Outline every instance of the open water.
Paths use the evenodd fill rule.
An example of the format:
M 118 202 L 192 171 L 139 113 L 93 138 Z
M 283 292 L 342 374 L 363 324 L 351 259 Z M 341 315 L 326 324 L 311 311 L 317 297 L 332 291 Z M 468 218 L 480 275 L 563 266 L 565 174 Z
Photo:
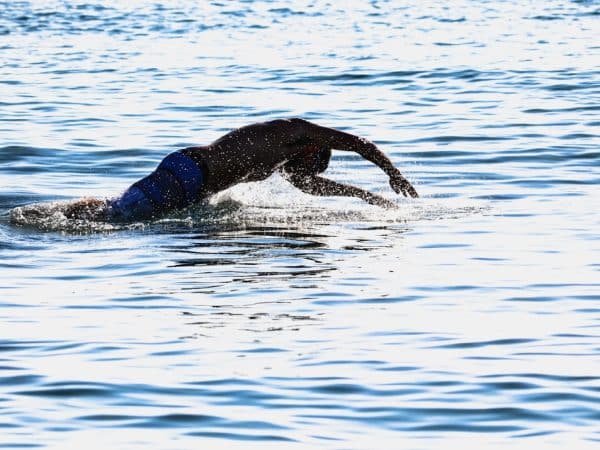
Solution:
M 372 449 L 599 448 L 600 437 L 600 1 L 358 1 L 88 2 L 68 1 L 0 1 L 0 448 L 231 449 Z M 411 201 L 396 197 L 400 208 L 391 213 L 353 199 L 310 198 L 277 178 L 236 187 L 214 198 L 210 205 L 150 223 L 119 227 L 65 220 L 59 203 L 83 196 L 112 197 L 152 170 L 167 153 L 188 145 L 209 143 L 233 128 L 254 122 L 295 115 L 373 139 L 414 183 L 422 197 Z M 382 173 L 355 155 L 336 151 L 327 175 L 394 198 Z

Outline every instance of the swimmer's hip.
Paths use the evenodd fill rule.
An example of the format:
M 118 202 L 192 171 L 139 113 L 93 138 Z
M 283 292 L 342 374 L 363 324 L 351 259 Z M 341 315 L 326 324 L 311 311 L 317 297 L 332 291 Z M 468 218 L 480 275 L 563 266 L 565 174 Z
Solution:
M 201 200 L 206 194 L 203 188 L 206 177 L 205 169 L 195 160 L 181 151 L 176 151 L 166 156 L 152 173 L 136 182 L 125 191 L 120 197 L 109 200 L 107 208 L 109 219 L 119 221 L 143 220 L 159 217 L 171 211 L 185 208 Z

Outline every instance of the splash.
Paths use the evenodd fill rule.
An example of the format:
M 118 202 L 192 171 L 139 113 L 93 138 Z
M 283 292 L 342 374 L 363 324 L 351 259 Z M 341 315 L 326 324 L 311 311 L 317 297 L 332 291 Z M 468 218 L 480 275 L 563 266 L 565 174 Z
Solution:
M 66 213 L 72 202 L 49 202 L 45 203 L 34 203 L 14 208 L 9 212 L 10 222 L 14 225 L 41 231 L 60 231 L 70 233 L 88 233 L 113 231 L 119 229 L 118 225 L 81 218 L 79 219 L 69 218 Z
M 241 184 L 213 196 L 209 201 L 151 222 L 113 223 L 92 218 L 101 216 L 100 211 L 89 210 L 84 217 L 73 218 L 67 213 L 78 201 L 35 203 L 14 208 L 10 212 L 10 222 L 14 225 L 43 231 L 79 234 L 114 232 L 125 230 L 142 230 L 171 231 L 177 228 L 190 229 L 216 228 L 237 230 L 275 227 L 298 228 L 312 228 L 335 225 L 362 224 L 369 226 L 390 226 L 396 224 L 404 224 L 426 220 L 453 219 L 484 212 L 489 206 L 457 200 L 422 198 L 416 200 L 399 199 L 395 209 L 385 209 L 367 204 L 357 199 L 334 197 L 316 197 L 298 192 L 276 176 L 266 182 Z
M 264 226 L 312 226 L 350 223 L 377 224 L 382 225 L 401 224 L 419 221 L 458 218 L 484 212 L 490 208 L 487 204 L 461 199 L 438 199 L 430 198 L 408 199 L 392 194 L 395 198 L 397 207 L 393 209 L 386 209 L 368 204 L 358 199 L 343 197 L 317 197 L 305 194 L 293 188 L 279 176 L 273 176 L 266 182 L 240 184 L 216 195 L 210 202 L 213 213 L 212 220 L 223 223 L 235 222 L 240 225 L 245 224 L 249 227 Z

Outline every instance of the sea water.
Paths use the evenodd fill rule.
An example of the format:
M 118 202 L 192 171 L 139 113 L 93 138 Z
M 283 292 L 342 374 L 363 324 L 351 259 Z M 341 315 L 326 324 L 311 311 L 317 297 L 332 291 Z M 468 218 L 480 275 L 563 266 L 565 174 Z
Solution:
M 265 449 L 598 448 L 600 437 L 600 200 L 600 1 L 285 1 L 163 2 L 75 1 L 0 2 L 0 448 Z M 173 214 L 160 221 L 117 226 L 65 219 L 60 205 L 77 197 L 113 197 L 153 169 L 167 153 L 186 146 L 209 143 L 230 130 L 253 122 L 295 116 L 374 140 L 416 187 L 422 198 L 408 200 L 394 195 L 381 171 L 355 154 L 337 151 L 325 176 L 379 193 L 399 203 L 396 211 L 386 211 L 354 199 L 309 197 L 276 176 L 264 182 L 236 186 L 197 208 Z

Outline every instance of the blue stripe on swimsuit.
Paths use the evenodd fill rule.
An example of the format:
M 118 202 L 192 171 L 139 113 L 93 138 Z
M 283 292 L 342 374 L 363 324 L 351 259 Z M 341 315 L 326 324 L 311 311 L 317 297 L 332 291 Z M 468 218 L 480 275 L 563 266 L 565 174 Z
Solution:
M 171 210 L 184 208 L 194 203 L 199 199 L 205 177 L 203 171 L 193 159 L 180 151 L 176 151 L 166 156 L 161 162 L 155 171 L 135 183 L 123 193 L 120 197 L 109 202 L 109 214 L 113 219 L 122 221 L 147 219 L 161 215 Z

